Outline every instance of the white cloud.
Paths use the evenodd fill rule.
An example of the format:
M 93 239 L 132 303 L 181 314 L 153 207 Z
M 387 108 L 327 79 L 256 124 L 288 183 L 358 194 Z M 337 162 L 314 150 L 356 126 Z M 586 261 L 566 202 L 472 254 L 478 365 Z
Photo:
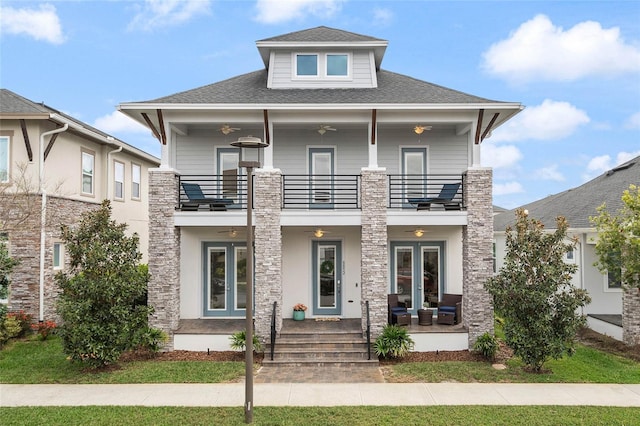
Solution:
M 113 111 L 112 113 L 98 118 L 95 121 L 92 125 L 96 128 L 107 133 L 150 133 L 149 129 L 137 122 L 127 116 L 119 111 Z
M 42 40 L 54 44 L 60 44 L 65 41 L 65 37 L 63 36 L 61 24 L 55 6 L 48 4 L 41 4 L 38 9 L 4 7 L 0 7 L 0 32 L 8 34 L 25 34 L 37 40 Z
M 483 55 L 483 68 L 489 73 L 516 83 L 537 80 L 560 81 L 571 81 L 592 75 L 607 76 L 640 71 L 640 49 L 637 44 L 629 44 L 622 38 L 618 27 L 603 29 L 600 23 L 592 21 L 581 22 L 568 30 L 555 26 L 546 15 L 538 15 L 524 23 L 507 38 L 492 45 Z
M 543 167 L 539 169 L 534 172 L 535 177 L 544 180 L 549 180 L 559 182 L 566 181 L 564 176 L 558 169 L 558 164 L 554 164 L 547 167 Z
M 341 9 L 342 0 L 257 0 L 256 4 L 257 14 L 255 20 L 262 23 L 271 24 L 281 23 L 297 19 L 302 19 L 310 15 L 317 17 L 326 18 L 332 16 Z
M 637 112 L 629 117 L 625 124 L 625 127 L 631 129 L 640 129 L 640 112 Z
M 493 187 L 493 196 L 499 196 L 518 193 L 523 193 L 524 190 L 521 184 L 517 182 L 509 182 L 505 183 L 495 183 Z
M 375 8 L 373 11 L 373 24 L 376 26 L 386 26 L 390 24 L 393 19 L 393 13 L 390 9 L 386 8 Z
M 512 145 L 507 145 L 499 146 L 491 142 L 484 142 L 481 146 L 481 152 L 482 164 L 485 166 L 491 167 L 495 169 L 506 168 L 512 168 L 524 157 L 518 148 Z
M 182 24 L 188 21 L 195 16 L 209 13 L 210 0 L 145 0 L 144 4 L 140 7 L 138 12 L 128 26 L 128 30 L 141 30 L 148 31 L 169 26 L 174 26 Z
M 589 123 L 590 119 L 586 113 L 567 102 L 563 102 L 547 99 L 540 105 L 527 108 L 492 133 L 491 140 L 493 142 L 528 140 L 556 140 L 564 138 L 572 134 L 580 126 Z

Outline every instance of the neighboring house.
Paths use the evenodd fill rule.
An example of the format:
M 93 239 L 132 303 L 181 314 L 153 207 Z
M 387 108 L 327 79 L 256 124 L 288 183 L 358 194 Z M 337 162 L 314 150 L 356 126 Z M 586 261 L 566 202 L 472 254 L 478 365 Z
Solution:
M 82 213 L 98 207 L 105 198 L 111 200 L 113 219 L 120 223 L 128 223 L 127 233 L 138 232 L 143 261 L 147 262 L 148 244 L 148 169 L 159 165 L 158 159 L 70 116 L 41 103 L 36 103 L 6 89 L 0 89 L 0 230 L 8 240 L 10 255 L 21 263 L 12 272 L 8 302 L 10 310 L 24 310 L 39 320 L 55 318 L 55 301 L 58 290 L 52 277 L 67 264 L 64 246 L 60 238 L 60 224 L 77 224 Z
M 245 315 L 246 215 L 246 175 L 238 162 L 258 155 L 262 165 L 254 174 L 255 274 L 255 333 L 269 337 L 273 306 L 276 301 L 275 324 L 278 331 L 296 303 L 308 305 L 307 319 L 361 319 L 363 331 L 367 323 L 367 305 L 374 338 L 387 322 L 387 293 L 399 293 L 414 317 L 423 304 L 436 303 L 444 293 L 463 294 L 462 332 L 443 336 L 430 335 L 430 342 L 416 348 L 465 349 L 481 334 L 493 328 L 492 303 L 482 284 L 492 273 L 492 171 L 480 164 L 480 143 L 488 133 L 523 109 L 519 103 L 489 100 L 381 69 L 387 41 L 323 26 L 257 41 L 257 47 L 266 68 L 202 87 L 148 101 L 121 103 L 119 110 L 151 128 L 162 144 L 161 168 L 150 172 L 150 226 L 150 302 L 157 309 L 151 321 L 172 336 L 167 348 L 207 350 L 216 342 L 204 329 Z M 240 136 L 258 136 L 270 145 L 258 153 L 229 146 Z M 185 184 L 198 183 L 209 202 L 194 202 L 185 191 Z M 430 204 L 425 198 L 439 196 L 446 184 L 453 198 Z M 200 334 L 183 332 L 188 321 L 200 323 Z M 227 337 L 218 340 L 226 348 Z
M 608 211 L 614 216 L 623 205 L 621 198 L 624 191 L 632 184 L 640 185 L 640 156 L 618 166 L 578 187 L 545 198 L 520 207 L 527 210 L 530 217 L 541 220 L 546 230 L 555 230 L 557 216 L 565 216 L 569 225 L 568 235 L 577 238 L 578 243 L 574 251 L 567 253 L 566 261 L 577 264 L 578 269 L 573 278 L 572 282 L 576 287 L 586 289 L 591 297 L 591 303 L 583 308 L 583 312 L 587 317 L 589 328 L 623 341 L 623 324 L 626 332 L 640 336 L 637 323 L 634 327 L 625 323 L 623 312 L 623 290 L 620 282 L 610 279 L 607 273 L 602 274 L 594 264 L 598 259 L 594 249 L 598 236 L 590 218 L 598 215 L 597 208 L 605 203 Z M 497 265 L 498 269 L 503 265 L 505 253 L 505 229 L 515 223 L 515 209 L 497 215 L 494 220 Z

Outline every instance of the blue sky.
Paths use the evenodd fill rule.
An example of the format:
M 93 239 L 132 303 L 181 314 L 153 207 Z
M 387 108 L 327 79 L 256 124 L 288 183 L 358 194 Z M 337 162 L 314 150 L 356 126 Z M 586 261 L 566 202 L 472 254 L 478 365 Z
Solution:
M 161 146 L 148 132 L 115 110 L 120 102 L 148 100 L 219 81 L 264 67 L 254 44 L 257 40 L 322 25 L 389 40 L 382 68 L 493 100 L 521 102 L 527 108 L 482 143 L 482 164 L 494 168 L 494 204 L 511 208 L 575 187 L 628 159 L 640 155 L 640 1 L 448 1 L 263 0 L 243 1 L 198 0 L 78 1 L 2 1 L 0 8 L 0 86 L 65 112 L 158 157 Z

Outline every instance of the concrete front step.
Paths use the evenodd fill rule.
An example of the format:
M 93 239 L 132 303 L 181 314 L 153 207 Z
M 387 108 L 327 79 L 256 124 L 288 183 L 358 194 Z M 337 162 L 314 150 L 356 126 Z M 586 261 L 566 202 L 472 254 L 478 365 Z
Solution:
M 262 362 L 263 366 L 281 366 L 304 367 L 363 367 L 378 366 L 378 362 L 377 358 L 370 360 L 365 359 L 361 360 L 314 360 L 310 359 L 300 360 L 285 360 L 277 359 L 271 360 L 267 357 L 265 357 Z

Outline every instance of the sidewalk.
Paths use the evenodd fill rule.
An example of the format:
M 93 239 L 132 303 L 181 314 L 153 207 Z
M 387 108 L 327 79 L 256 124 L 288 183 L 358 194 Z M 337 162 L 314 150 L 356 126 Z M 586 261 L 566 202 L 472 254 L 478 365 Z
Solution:
M 617 384 L 505 384 L 411 383 L 407 384 L 391 383 L 254 383 L 254 406 L 359 406 L 363 405 L 386 406 L 471 405 L 574 405 L 640 407 L 640 384 L 625 385 Z M 86 406 L 90 405 L 123 406 L 244 406 L 245 383 L 225 384 L 141 384 L 119 385 L 24 385 L 0 384 L 0 406 L 9 407 L 37 405 L 42 406 Z

